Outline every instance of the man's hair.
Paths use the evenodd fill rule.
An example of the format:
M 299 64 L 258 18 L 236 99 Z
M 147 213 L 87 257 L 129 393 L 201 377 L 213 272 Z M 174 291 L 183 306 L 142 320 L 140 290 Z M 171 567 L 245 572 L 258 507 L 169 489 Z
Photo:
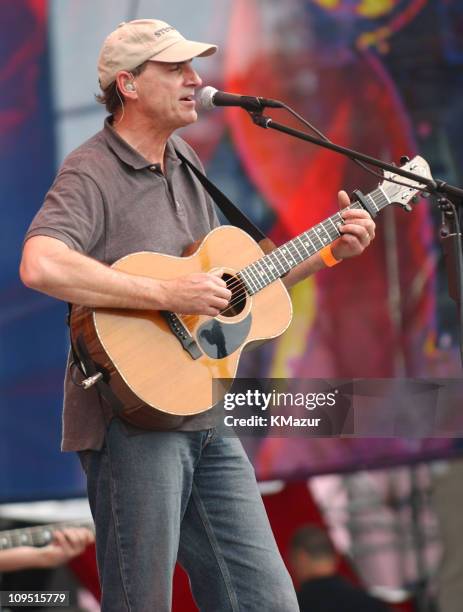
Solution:
M 296 530 L 291 539 L 290 545 L 291 551 L 302 550 L 309 554 L 312 557 L 317 559 L 324 558 L 332 558 L 336 556 L 336 552 L 332 542 L 327 532 L 323 529 L 314 525 L 307 525 Z
M 101 104 L 105 105 L 106 109 L 110 114 L 114 115 L 122 106 L 123 95 L 119 90 L 116 81 L 114 81 L 104 89 L 102 89 L 102 93 L 95 96 L 96 100 Z M 139 75 L 144 71 L 148 64 L 149 60 L 144 62 L 135 68 L 129 71 L 135 77 Z

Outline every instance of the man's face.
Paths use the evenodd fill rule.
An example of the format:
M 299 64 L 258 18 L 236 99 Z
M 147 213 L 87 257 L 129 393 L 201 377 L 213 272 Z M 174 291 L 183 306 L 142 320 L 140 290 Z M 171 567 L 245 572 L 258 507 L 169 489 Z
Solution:
M 153 121 L 163 129 L 172 130 L 185 126 L 197 120 L 194 96 L 195 89 L 203 83 L 193 67 L 191 61 L 176 63 L 156 62 L 150 61 L 145 69 L 135 80 L 138 104 L 137 108 L 143 115 Z

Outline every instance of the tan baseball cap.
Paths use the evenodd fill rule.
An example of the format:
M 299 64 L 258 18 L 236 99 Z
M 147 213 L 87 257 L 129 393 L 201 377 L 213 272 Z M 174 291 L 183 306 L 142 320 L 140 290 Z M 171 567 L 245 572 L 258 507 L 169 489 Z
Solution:
M 98 73 L 100 84 L 103 90 L 114 81 L 118 72 L 122 70 L 130 71 L 147 60 L 166 62 L 183 62 L 198 56 L 207 56 L 213 54 L 217 49 L 216 45 L 186 40 L 174 27 L 161 20 L 141 19 L 121 23 L 106 39 L 100 52 L 98 64 Z

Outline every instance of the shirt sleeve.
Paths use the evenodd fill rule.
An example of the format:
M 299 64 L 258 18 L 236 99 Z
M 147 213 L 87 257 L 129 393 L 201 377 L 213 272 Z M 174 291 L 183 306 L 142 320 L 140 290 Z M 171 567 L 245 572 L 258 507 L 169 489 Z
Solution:
M 64 170 L 59 173 L 46 196 L 43 204 L 34 218 L 26 234 L 25 240 L 37 235 L 44 235 L 61 240 L 68 246 L 73 249 L 86 254 L 90 253 L 94 247 L 103 236 L 104 222 L 104 203 L 100 189 L 92 178 L 84 173 L 68 170 Z

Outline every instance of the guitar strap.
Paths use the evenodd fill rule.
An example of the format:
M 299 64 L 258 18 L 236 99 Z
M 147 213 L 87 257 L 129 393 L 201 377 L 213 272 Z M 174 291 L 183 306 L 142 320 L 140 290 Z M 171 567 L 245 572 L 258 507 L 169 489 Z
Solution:
M 94 385 L 97 389 L 101 397 L 105 400 L 116 416 L 121 414 L 123 410 L 123 404 L 109 386 L 109 375 L 101 365 L 95 363 L 89 354 L 82 335 L 78 336 L 74 345 L 70 334 L 70 342 L 72 359 L 70 363 L 70 374 L 72 382 L 76 385 L 80 387 L 88 388 Z M 73 368 L 77 368 L 85 379 L 95 376 L 95 381 L 87 387 L 85 387 L 82 383 L 75 380 Z M 70 321 L 72 304 L 68 302 L 68 313 L 67 322 L 70 326 Z
M 175 148 L 177 156 L 187 165 L 190 170 L 197 178 L 216 204 L 232 225 L 238 227 L 248 233 L 255 241 L 259 243 L 267 238 L 257 226 L 233 203 L 208 179 L 204 173 L 203 173 L 183 155 Z
M 266 254 L 276 247 L 252 221 L 213 184 L 201 171 L 176 149 L 176 153 L 196 177 L 215 203 L 232 225 L 240 228 L 250 235 L 261 247 Z M 71 370 L 71 378 L 74 384 L 82 387 L 83 385 L 75 380 L 73 374 L 73 368 L 77 367 L 86 380 L 94 376 L 96 381 L 90 385 L 96 387 L 100 395 L 111 408 L 116 416 L 122 413 L 123 407 L 121 402 L 109 386 L 109 376 L 100 365 L 93 361 L 88 352 L 82 337 L 78 337 L 75 344 L 70 338 L 72 359 L 70 366 Z M 67 322 L 70 326 L 72 304 L 68 303 L 68 313 Z

